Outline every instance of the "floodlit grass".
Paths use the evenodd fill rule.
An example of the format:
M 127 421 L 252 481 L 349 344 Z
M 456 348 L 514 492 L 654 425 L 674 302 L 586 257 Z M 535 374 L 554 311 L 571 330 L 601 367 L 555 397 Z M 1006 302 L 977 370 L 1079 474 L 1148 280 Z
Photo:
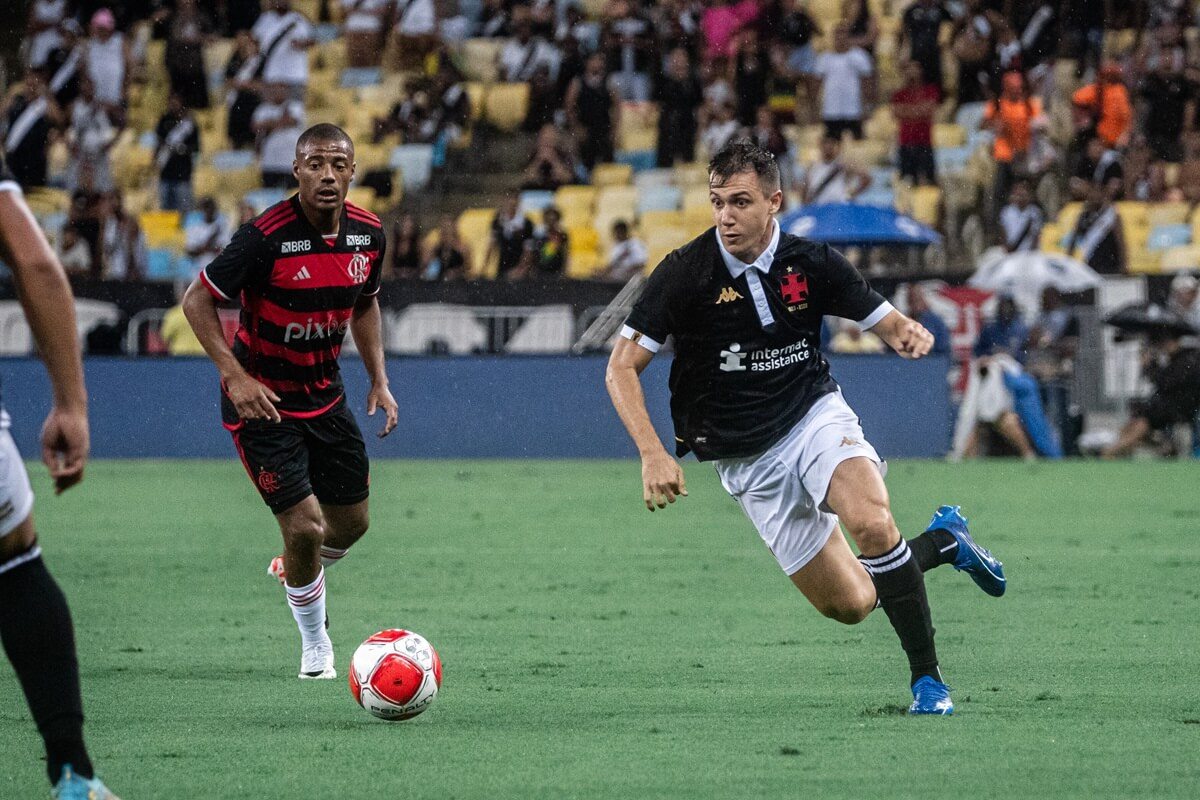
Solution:
M 1200 684 L 1196 662 L 1200 636 L 1200 465 L 894 462 L 888 480 L 901 529 L 916 534 L 940 502 L 962 503 L 978 539 L 1006 561 L 1009 596 L 992 600 L 948 567 L 927 576 L 940 653 L 958 707 L 954 718 L 907 718 L 906 662 L 882 613 L 850 628 L 820 617 L 789 584 L 707 465 L 687 466 L 691 497 L 653 516 L 640 507 L 639 470 L 634 462 L 385 462 L 374 465 L 373 529 L 329 577 L 331 629 L 342 673 L 357 642 L 381 627 L 411 627 L 435 643 L 446 667 L 442 694 L 427 713 L 412 722 L 385 724 L 355 706 L 344 682 L 300 682 L 298 637 L 278 584 L 264 573 L 280 537 L 237 462 L 98 462 L 80 489 L 53 498 L 44 469 L 32 465 L 46 560 L 71 599 L 77 625 L 90 745 L 102 773 L 117 793 L 132 798 L 540 798 L 1197 797 L 1200 781 Z M 11 670 L 0 664 L 0 798 L 44 797 L 41 749 Z

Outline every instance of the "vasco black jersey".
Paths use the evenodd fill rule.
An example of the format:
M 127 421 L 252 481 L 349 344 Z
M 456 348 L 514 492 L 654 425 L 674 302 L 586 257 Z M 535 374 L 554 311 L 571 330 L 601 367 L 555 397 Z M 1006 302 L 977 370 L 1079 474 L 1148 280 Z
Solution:
M 201 272 L 202 282 L 215 297 L 228 301 L 240 294 L 242 310 L 232 352 L 249 374 L 280 395 L 280 416 L 300 418 L 314 417 L 332 409 L 344 394 L 337 359 L 357 299 L 379 293 L 385 237 L 378 216 L 345 202 L 337 237 L 327 241 L 305 217 L 296 194 L 241 227 L 219 256 Z M 236 413 L 227 401 L 222 409 L 226 425 L 237 425 Z
M 715 227 L 667 256 L 652 273 L 621 334 L 654 352 L 672 335 L 676 352 L 670 375 L 671 407 L 679 456 L 693 450 L 701 460 L 752 456 L 764 451 L 791 429 L 820 397 L 838 388 L 818 347 L 823 315 L 833 315 L 858 321 L 865 327 L 873 326 L 893 309 L 840 253 L 823 244 L 781 233 L 767 273 L 756 272 L 773 323 L 765 329 L 745 272 L 734 279 L 722 256 Z
M 0 191 L 19 191 L 20 188 L 15 177 L 8 167 L 4 152 L 0 149 Z

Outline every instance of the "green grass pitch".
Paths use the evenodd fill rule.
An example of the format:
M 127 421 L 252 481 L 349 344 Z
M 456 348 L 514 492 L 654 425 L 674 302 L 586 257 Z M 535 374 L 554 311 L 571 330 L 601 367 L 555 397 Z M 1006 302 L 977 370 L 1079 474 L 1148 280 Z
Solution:
M 443 692 L 425 716 L 400 724 L 379 722 L 354 705 L 344 682 L 298 682 L 298 637 L 278 585 L 264 574 L 279 534 L 236 462 L 97 462 L 81 488 L 54 499 L 43 468 L 32 465 L 46 559 L 71 599 L 76 620 L 91 748 L 104 776 L 124 798 L 694 798 L 773 797 L 864 798 L 1196 797 L 1200 792 L 1200 590 L 1200 464 L 1057 464 L 897 462 L 888 479 L 902 530 L 915 535 L 939 502 L 963 503 L 977 537 L 1007 562 L 1010 594 L 995 601 L 948 567 L 928 576 L 941 659 L 958 706 L 954 718 L 908 718 L 899 713 L 909 699 L 904 658 L 882 613 L 850 628 L 820 617 L 788 583 L 706 464 L 687 466 L 691 497 L 653 516 L 640 507 L 639 470 L 634 462 L 387 462 L 374 465 L 373 531 L 328 577 L 332 630 L 341 674 L 355 645 L 377 629 L 404 625 L 431 638 L 446 665 Z M 10 668 L 0 663 L 0 798 L 45 797 L 41 749 Z

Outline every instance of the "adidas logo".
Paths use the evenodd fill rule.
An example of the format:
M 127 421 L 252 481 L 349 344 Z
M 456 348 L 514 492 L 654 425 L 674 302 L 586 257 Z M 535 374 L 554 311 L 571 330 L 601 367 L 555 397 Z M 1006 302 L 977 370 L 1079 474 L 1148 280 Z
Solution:
M 716 301 L 716 304 L 731 302 L 743 298 L 733 287 L 724 287 L 721 291 Z
M 311 278 L 311 276 L 306 266 L 302 266 L 298 272 L 293 276 L 292 280 L 295 281 L 303 280 L 307 280 Z

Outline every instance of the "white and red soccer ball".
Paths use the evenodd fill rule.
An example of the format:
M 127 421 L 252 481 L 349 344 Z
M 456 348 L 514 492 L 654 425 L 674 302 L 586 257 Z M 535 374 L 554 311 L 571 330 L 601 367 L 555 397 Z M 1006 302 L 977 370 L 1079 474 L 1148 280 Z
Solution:
M 374 716 L 387 720 L 405 720 L 420 714 L 432 704 L 441 685 L 442 667 L 438 654 L 430 643 L 420 635 L 401 629 L 388 629 L 375 634 L 363 642 L 354 653 L 349 670 L 349 686 L 355 701 Z

